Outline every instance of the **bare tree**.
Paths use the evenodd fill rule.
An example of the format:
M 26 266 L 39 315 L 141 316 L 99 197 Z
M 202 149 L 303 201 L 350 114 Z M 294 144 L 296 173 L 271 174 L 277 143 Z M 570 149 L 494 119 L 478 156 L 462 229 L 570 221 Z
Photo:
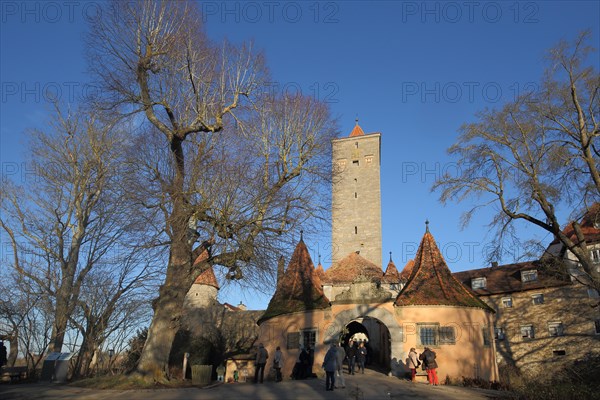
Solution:
M 107 95 L 100 100 L 106 110 L 127 115 L 143 114 L 146 123 L 139 129 L 145 133 L 140 146 L 152 148 L 155 131 L 162 136 L 162 156 L 138 161 L 144 166 L 145 186 L 137 194 L 154 189 L 154 194 L 139 202 L 147 209 L 159 210 L 164 219 L 161 228 L 170 252 L 165 281 L 154 304 L 154 315 L 136 373 L 146 378 L 161 380 L 166 377 L 170 349 L 179 326 L 185 295 L 198 275 L 211 265 L 221 265 L 230 269 L 229 277 L 240 278 L 246 273 L 268 274 L 272 264 L 267 261 L 278 243 L 285 244 L 285 236 L 315 212 L 310 196 L 315 183 L 329 172 L 329 160 L 325 168 L 319 156 L 329 151 L 329 142 L 336 130 L 326 105 L 300 96 L 282 98 L 265 96 L 262 92 L 267 77 L 262 55 L 253 51 L 251 45 L 214 44 L 205 35 L 196 3 L 156 1 L 111 2 L 92 27 L 90 39 L 90 63 Z M 205 251 L 209 254 L 194 268 L 194 260 Z M 203 243 L 193 250 L 197 237 Z
M 122 188 L 116 179 L 123 152 L 124 138 L 113 124 L 102 121 L 91 114 L 64 115 L 57 109 L 56 118 L 52 121 L 50 133 L 36 131 L 31 133 L 31 162 L 36 168 L 36 177 L 19 183 L 6 182 L 1 197 L 2 216 L 0 224 L 12 248 L 11 267 L 36 288 L 33 292 L 49 297 L 53 318 L 50 351 L 61 352 L 69 321 L 78 306 L 83 285 L 94 266 L 103 261 L 120 242 L 127 239 L 127 233 L 136 230 L 135 219 L 125 204 Z
M 580 222 L 583 215 L 598 212 L 598 207 L 591 206 L 600 200 L 600 180 L 598 144 L 600 109 L 600 77 L 593 63 L 587 65 L 594 50 L 587 45 L 590 39 L 590 32 L 584 32 L 571 44 L 562 42 L 548 52 L 549 66 L 541 83 L 539 93 L 528 93 L 498 110 L 485 110 L 477 115 L 478 122 L 462 125 L 459 141 L 448 150 L 451 155 L 458 157 L 458 175 L 446 175 L 436 182 L 433 189 L 441 190 L 441 202 L 473 198 L 484 199 L 463 216 L 466 224 L 477 209 L 489 205 L 495 205 L 498 211 L 491 225 L 499 229 L 498 251 L 505 239 L 515 234 L 514 225 L 516 221 L 525 221 L 548 232 L 574 254 L 583 269 L 583 275 L 577 274 L 574 278 L 599 291 L 600 283 Z M 558 211 L 570 209 L 575 238 L 562 229 Z

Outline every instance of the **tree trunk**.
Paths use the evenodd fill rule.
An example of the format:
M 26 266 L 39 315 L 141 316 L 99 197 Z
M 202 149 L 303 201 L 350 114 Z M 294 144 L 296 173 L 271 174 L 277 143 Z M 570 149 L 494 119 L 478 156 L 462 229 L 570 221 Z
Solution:
M 136 374 L 147 380 L 161 381 L 168 377 L 168 363 L 173 341 L 180 326 L 180 321 L 185 297 L 191 286 L 195 277 L 192 271 L 192 244 L 188 243 L 187 230 L 189 217 L 184 192 L 185 163 L 182 144 L 183 140 L 175 137 L 171 143 L 171 149 L 176 173 L 173 179 L 170 195 L 173 203 L 173 209 L 167 221 L 171 236 L 170 257 L 164 285 L 160 289 L 158 298 L 154 308 L 154 316 L 148 331 L 148 336 L 136 370 Z

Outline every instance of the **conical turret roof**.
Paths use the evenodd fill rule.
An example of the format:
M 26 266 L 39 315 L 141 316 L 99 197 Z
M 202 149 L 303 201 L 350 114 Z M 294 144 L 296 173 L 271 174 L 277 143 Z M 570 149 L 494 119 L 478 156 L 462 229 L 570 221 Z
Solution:
M 329 299 L 325 296 L 318 276 L 308 250 L 304 242 L 300 240 L 296 247 L 285 272 L 278 284 L 275 292 L 264 314 L 258 321 L 259 324 L 264 321 L 279 315 L 296 312 L 327 308 L 329 307 Z
M 387 283 L 398 283 L 401 281 L 399 272 L 398 271 L 395 265 L 391 259 L 390 259 L 385 272 L 382 278 L 382 282 Z
M 358 121 L 356 121 L 356 125 L 355 126 L 351 132 L 349 136 L 350 137 L 364 136 L 365 134 L 361 127 L 358 125 Z
M 427 230 L 422 239 L 417 253 L 412 271 L 407 283 L 398 295 L 395 302 L 395 306 L 426 305 L 444 305 L 482 308 L 489 311 L 493 311 L 490 307 L 464 286 L 452 275 L 431 233 Z
M 212 266 L 210 266 L 205 270 L 198 276 L 194 282 L 194 284 L 198 284 L 203 285 L 201 284 L 212 286 L 218 289 L 220 288 L 217 280 Z M 204 261 L 209 258 L 209 252 L 205 249 L 196 259 L 193 265 L 195 267 Z

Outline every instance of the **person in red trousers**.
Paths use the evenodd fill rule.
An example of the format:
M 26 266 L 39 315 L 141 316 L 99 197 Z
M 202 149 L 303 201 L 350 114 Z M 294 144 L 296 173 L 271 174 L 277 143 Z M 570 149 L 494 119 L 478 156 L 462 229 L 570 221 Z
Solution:
M 436 370 L 438 367 L 436 360 L 436 353 L 428 347 L 424 347 L 424 351 L 419 357 L 419 359 L 423 360 L 427 373 L 428 377 L 428 381 L 430 385 L 439 385 L 439 382 Z

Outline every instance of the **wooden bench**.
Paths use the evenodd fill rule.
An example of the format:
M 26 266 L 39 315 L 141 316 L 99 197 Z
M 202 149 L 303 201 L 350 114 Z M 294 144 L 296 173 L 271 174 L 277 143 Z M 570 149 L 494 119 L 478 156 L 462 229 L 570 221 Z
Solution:
M 16 382 L 22 380 L 26 380 L 28 376 L 27 367 L 23 366 L 24 367 L 2 367 L 0 370 L 0 381 L 5 382 Z

